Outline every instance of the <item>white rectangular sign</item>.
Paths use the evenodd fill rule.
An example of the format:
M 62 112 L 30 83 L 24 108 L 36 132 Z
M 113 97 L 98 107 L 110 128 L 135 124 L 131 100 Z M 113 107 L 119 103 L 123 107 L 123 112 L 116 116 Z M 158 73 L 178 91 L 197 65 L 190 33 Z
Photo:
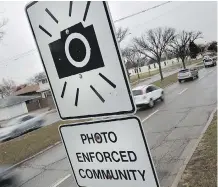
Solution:
M 104 121 L 89 122 L 69 125 L 64 125 L 60 127 L 60 132 L 68 157 L 78 186 L 87 187 L 110 187 L 114 186 L 125 187 L 159 187 L 158 181 L 152 161 L 148 146 L 143 131 L 140 120 L 135 117 L 127 117 L 125 118 L 104 120 Z
M 26 11 L 29 22 L 48 78 L 51 89 L 59 114 L 62 119 L 84 118 L 135 113 L 135 106 L 133 100 L 131 91 L 117 41 L 116 40 L 115 33 L 109 10 L 106 2 L 97 1 L 93 2 L 79 1 L 42 1 L 30 3 L 26 7 Z

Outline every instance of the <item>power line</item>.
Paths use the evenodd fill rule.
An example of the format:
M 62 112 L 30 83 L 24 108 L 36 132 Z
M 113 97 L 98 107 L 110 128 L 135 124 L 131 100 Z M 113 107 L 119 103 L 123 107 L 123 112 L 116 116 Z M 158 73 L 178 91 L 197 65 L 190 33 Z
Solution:
M 126 19 L 137 15 L 148 11 L 159 7 L 172 2 L 173 1 L 169 1 L 162 3 L 155 6 L 149 8 L 136 13 L 129 15 L 119 19 L 115 20 L 114 23 L 122 21 Z
M 159 18 L 160 17 L 164 16 L 169 13 L 173 11 L 175 11 L 175 9 L 176 9 L 185 3 L 187 2 L 184 2 L 175 7 L 161 14 L 156 17 L 154 17 L 154 18 L 142 23 L 131 26 L 133 28 L 130 28 L 130 31 L 138 28 L 138 27 L 148 23 L 149 22 L 153 21 Z
M 7 58 L 1 61 L 0 60 L 0 65 L 12 60 L 14 60 L 14 61 L 29 55 L 32 54 L 32 53 L 38 51 L 36 49 L 32 49 L 23 53 L 18 54 L 12 57 Z

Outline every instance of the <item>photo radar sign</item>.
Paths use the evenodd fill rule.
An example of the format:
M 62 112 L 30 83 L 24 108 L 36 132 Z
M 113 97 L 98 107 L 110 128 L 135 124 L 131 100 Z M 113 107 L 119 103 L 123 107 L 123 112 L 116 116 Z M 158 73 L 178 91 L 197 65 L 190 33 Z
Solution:
M 51 89 L 59 114 L 62 119 L 84 118 L 115 115 L 132 114 L 136 111 L 126 71 L 121 56 L 107 3 L 98 1 L 94 2 L 76 1 L 75 2 L 57 1 L 51 2 L 47 1 L 31 2 L 26 7 L 26 13 L 39 51 L 49 82 Z

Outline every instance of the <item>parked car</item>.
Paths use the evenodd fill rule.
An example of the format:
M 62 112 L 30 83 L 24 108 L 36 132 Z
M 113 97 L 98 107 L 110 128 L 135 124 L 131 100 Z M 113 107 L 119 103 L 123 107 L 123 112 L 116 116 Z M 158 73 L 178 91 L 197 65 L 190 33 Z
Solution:
M 193 79 L 198 78 L 198 69 L 196 68 L 191 68 L 189 69 L 183 69 L 178 72 L 178 80 L 180 84 L 182 81 L 191 80 L 195 80 Z
M 0 128 L 0 142 L 17 137 L 27 132 L 40 128 L 42 124 L 43 124 L 45 120 L 43 118 L 44 115 L 35 116 L 33 115 L 26 115 L 13 119 L 7 123 L 1 126 L 3 128 Z
M 204 58 L 203 61 L 205 68 L 213 66 L 216 66 L 217 62 L 217 57 L 211 57 L 213 58 L 207 57 L 209 58 Z
M 18 175 L 15 173 L 11 171 L 13 170 L 8 168 L 10 167 L 5 165 L 0 165 L 0 187 L 17 187 Z
M 135 88 L 132 90 L 135 102 L 137 107 L 141 107 L 147 105 L 150 107 L 153 107 L 155 103 L 155 101 L 160 99 L 162 102 L 164 99 L 164 91 L 163 89 L 153 85 L 145 85 L 143 86 L 139 86 Z

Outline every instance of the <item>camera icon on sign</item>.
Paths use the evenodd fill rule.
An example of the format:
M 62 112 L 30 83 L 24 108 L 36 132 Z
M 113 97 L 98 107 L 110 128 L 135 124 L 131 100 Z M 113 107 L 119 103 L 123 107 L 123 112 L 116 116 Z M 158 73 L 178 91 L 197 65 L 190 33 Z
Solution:
M 49 44 L 49 46 L 55 65 L 59 78 L 63 78 L 81 73 L 104 67 L 104 64 L 96 36 L 93 25 L 87 26 L 89 27 L 84 28 L 81 22 L 77 24 L 66 29 L 60 32 L 61 38 Z

